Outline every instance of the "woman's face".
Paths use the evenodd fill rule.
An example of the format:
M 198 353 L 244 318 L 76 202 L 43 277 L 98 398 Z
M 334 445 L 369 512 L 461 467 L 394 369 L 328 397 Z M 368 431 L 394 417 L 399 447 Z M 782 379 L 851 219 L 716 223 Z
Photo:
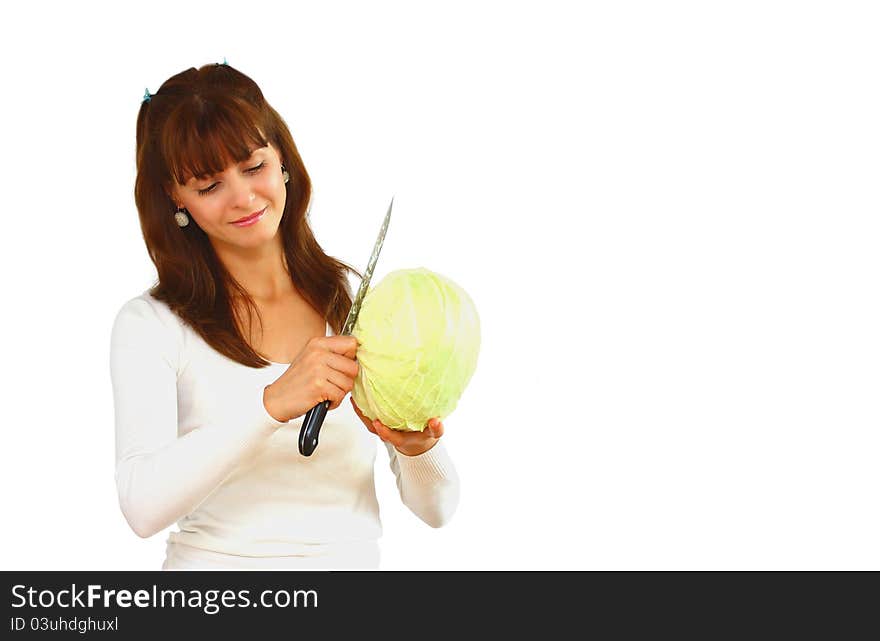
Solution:
M 281 168 L 281 160 L 273 145 L 255 149 L 250 158 L 239 164 L 228 167 L 221 173 L 202 179 L 191 178 L 185 185 L 176 184 L 173 190 L 172 197 L 178 205 L 186 208 L 190 215 L 218 249 L 251 249 L 259 247 L 274 238 L 277 232 L 286 201 L 286 190 Z M 173 217 L 169 214 L 169 225 L 174 223 Z

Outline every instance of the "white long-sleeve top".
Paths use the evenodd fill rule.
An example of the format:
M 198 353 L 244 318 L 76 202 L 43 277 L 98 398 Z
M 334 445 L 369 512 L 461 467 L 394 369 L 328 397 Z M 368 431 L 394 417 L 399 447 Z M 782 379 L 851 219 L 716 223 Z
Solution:
M 169 533 L 164 568 L 233 567 L 295 568 L 302 567 L 346 568 L 377 566 L 381 524 L 373 474 L 377 437 L 367 431 L 347 401 L 326 415 L 316 451 L 308 458 L 299 454 L 297 442 L 303 416 L 283 424 L 268 414 L 263 403 L 263 388 L 278 378 L 290 364 L 275 363 L 265 368 L 249 368 L 217 352 L 165 305 L 146 292 L 124 304 L 115 319 L 111 340 L 111 374 L 115 405 L 116 477 L 120 506 L 131 528 L 142 537 L 149 537 L 177 523 L 178 529 Z M 441 441 L 427 452 L 410 458 L 386 444 L 402 501 L 414 514 L 435 528 L 447 523 L 458 505 L 459 483 L 455 468 Z

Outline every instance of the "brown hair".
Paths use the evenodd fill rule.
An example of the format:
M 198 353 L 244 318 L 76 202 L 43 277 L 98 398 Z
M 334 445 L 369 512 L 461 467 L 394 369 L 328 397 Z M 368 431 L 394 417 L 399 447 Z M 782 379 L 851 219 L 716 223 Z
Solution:
M 190 68 L 169 78 L 140 108 L 137 120 L 136 154 L 137 172 L 134 193 L 144 240 L 159 277 L 149 293 L 166 304 L 217 351 L 242 364 L 256 368 L 270 365 L 246 341 L 232 297 L 240 296 L 250 316 L 260 316 L 252 297 L 235 281 L 217 257 L 207 236 L 195 223 L 181 229 L 172 217 L 176 206 L 171 196 L 173 181 L 183 185 L 191 178 L 217 173 L 248 158 L 255 147 L 275 146 L 290 175 L 280 229 L 287 269 L 296 290 L 339 334 L 352 301 L 346 271 L 360 275 L 354 268 L 325 254 L 315 239 L 307 220 L 312 185 L 286 123 L 265 99 L 255 81 L 225 63 Z

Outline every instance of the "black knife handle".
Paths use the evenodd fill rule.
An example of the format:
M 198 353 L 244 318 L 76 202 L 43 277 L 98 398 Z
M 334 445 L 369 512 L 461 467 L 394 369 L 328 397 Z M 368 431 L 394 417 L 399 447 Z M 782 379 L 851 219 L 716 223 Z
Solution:
M 309 456 L 316 450 L 318 443 L 318 436 L 328 409 L 330 401 L 324 401 L 311 408 L 306 414 L 299 435 L 299 452 L 305 456 Z

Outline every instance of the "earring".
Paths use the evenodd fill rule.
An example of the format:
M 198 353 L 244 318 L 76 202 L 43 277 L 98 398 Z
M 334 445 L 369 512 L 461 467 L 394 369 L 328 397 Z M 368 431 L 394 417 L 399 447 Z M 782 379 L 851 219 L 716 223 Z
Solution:
M 282 175 L 285 183 L 289 183 L 290 175 L 282 163 L 281 167 L 282 171 Z
M 190 221 L 189 217 L 186 212 L 185 208 L 179 207 L 175 213 L 174 218 L 178 226 L 182 228 L 187 226 Z

